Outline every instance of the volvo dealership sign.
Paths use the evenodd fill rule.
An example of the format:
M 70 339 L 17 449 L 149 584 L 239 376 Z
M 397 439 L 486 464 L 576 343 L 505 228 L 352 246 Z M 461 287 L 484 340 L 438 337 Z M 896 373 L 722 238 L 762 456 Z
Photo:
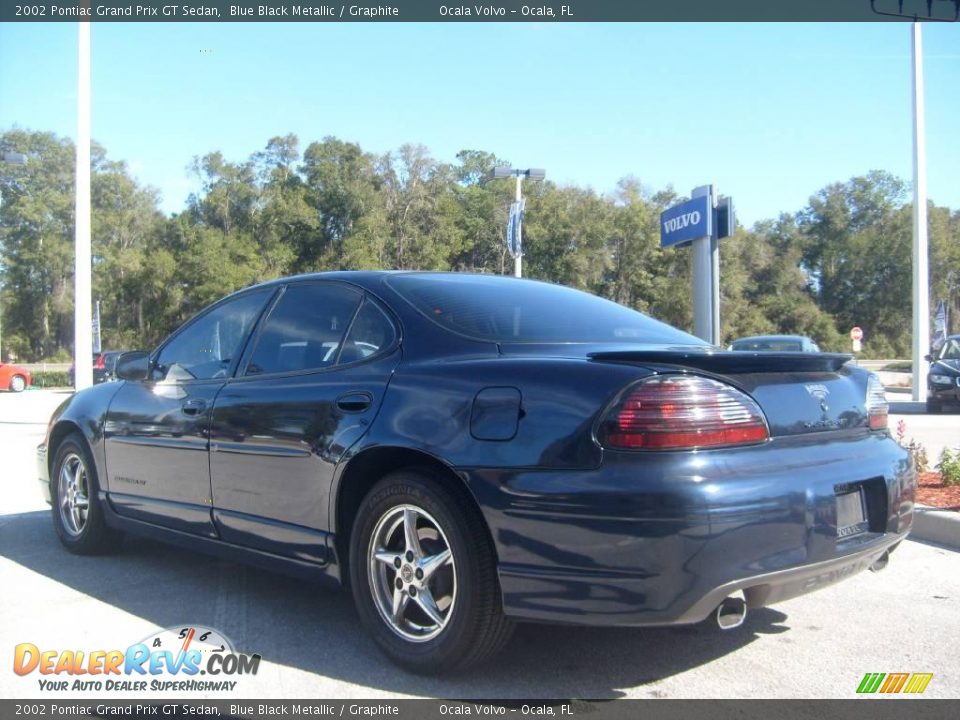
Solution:
M 710 195 L 691 198 L 691 199 L 662 213 L 660 218 L 661 226 L 661 246 L 665 247 L 686 244 L 698 238 L 708 237 L 712 236 L 712 223 L 713 209 Z
M 719 239 L 734 235 L 736 224 L 733 202 L 730 197 L 717 197 L 714 186 L 706 185 L 692 189 L 691 199 L 661 213 L 661 247 L 692 245 L 694 334 L 715 345 L 720 345 Z

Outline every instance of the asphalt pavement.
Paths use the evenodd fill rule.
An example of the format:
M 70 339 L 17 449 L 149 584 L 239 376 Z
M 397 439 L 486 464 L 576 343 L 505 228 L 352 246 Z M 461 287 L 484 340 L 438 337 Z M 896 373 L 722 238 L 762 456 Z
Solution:
M 50 411 L 66 396 L 36 390 L 19 395 L 0 394 L 0 452 L 4 458 L 0 510 L 0 653 L 8 658 L 0 666 L 0 697 L 77 697 L 73 692 L 42 693 L 36 673 L 21 678 L 9 669 L 15 644 L 29 642 L 43 649 L 122 649 L 168 626 L 202 625 L 220 630 L 240 650 L 263 656 L 258 674 L 240 678 L 232 696 L 209 693 L 206 697 L 335 698 L 439 697 L 464 699 L 661 697 L 665 698 L 852 697 L 866 672 L 933 672 L 925 697 L 960 697 L 960 676 L 956 661 L 960 624 L 960 552 L 908 540 L 893 554 L 888 568 L 879 574 L 864 573 L 815 593 L 750 613 L 742 628 L 724 633 L 708 625 L 675 628 L 605 629 L 524 625 L 498 659 L 466 676 L 437 679 L 411 675 L 386 662 L 360 627 L 349 596 L 271 573 L 178 550 L 150 541 L 128 538 L 117 554 L 92 558 L 71 556 L 56 541 L 48 510 L 36 490 L 34 448 L 42 437 Z M 960 413 L 921 421 L 915 415 L 907 419 L 916 434 L 947 428 L 948 439 L 960 437 Z M 149 693 L 110 693 L 117 698 L 146 697 Z

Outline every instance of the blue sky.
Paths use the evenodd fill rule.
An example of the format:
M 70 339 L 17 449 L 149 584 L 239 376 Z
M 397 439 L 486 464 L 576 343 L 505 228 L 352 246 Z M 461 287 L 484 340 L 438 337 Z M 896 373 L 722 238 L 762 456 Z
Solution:
M 127 161 L 136 178 L 161 190 L 165 211 L 178 211 L 195 184 L 186 169 L 193 156 L 217 149 L 236 161 L 262 148 L 270 137 L 294 131 L 304 144 L 331 135 L 359 143 L 366 151 L 387 152 L 406 142 L 423 143 L 439 160 L 450 161 L 464 148 L 489 150 L 520 166 L 546 167 L 549 179 L 612 192 L 619 178 L 632 174 L 653 190 L 672 184 L 681 194 L 708 181 L 735 198 L 740 220 L 747 223 L 802 208 L 811 194 L 827 184 L 880 168 L 911 180 L 910 32 L 907 24 L 411 24 L 95 23 L 93 27 L 93 135 L 114 158 Z M 75 136 L 76 25 L 72 23 L 0 24 L 0 130 L 17 126 Z M 924 25 L 929 196 L 938 203 L 960 209 L 960 25 Z

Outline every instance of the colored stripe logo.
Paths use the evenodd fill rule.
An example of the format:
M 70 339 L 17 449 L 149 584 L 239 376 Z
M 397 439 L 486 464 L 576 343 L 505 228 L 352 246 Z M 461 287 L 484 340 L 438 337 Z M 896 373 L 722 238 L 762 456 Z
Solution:
M 871 694 L 875 693 L 888 694 L 918 694 L 923 693 L 933 677 L 933 673 L 866 673 L 856 691 L 859 694 Z

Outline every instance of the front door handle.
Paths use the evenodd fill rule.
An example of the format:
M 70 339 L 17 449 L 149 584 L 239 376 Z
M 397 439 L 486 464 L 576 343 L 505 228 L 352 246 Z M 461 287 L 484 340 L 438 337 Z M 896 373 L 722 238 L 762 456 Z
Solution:
M 185 415 L 194 416 L 200 415 L 206 410 L 207 404 L 205 400 L 201 399 L 193 399 L 185 401 L 182 405 L 182 411 Z
M 358 391 L 348 393 L 341 396 L 336 400 L 337 407 L 344 412 L 357 413 L 365 411 L 371 406 L 372 398 L 370 394 L 365 392 Z

